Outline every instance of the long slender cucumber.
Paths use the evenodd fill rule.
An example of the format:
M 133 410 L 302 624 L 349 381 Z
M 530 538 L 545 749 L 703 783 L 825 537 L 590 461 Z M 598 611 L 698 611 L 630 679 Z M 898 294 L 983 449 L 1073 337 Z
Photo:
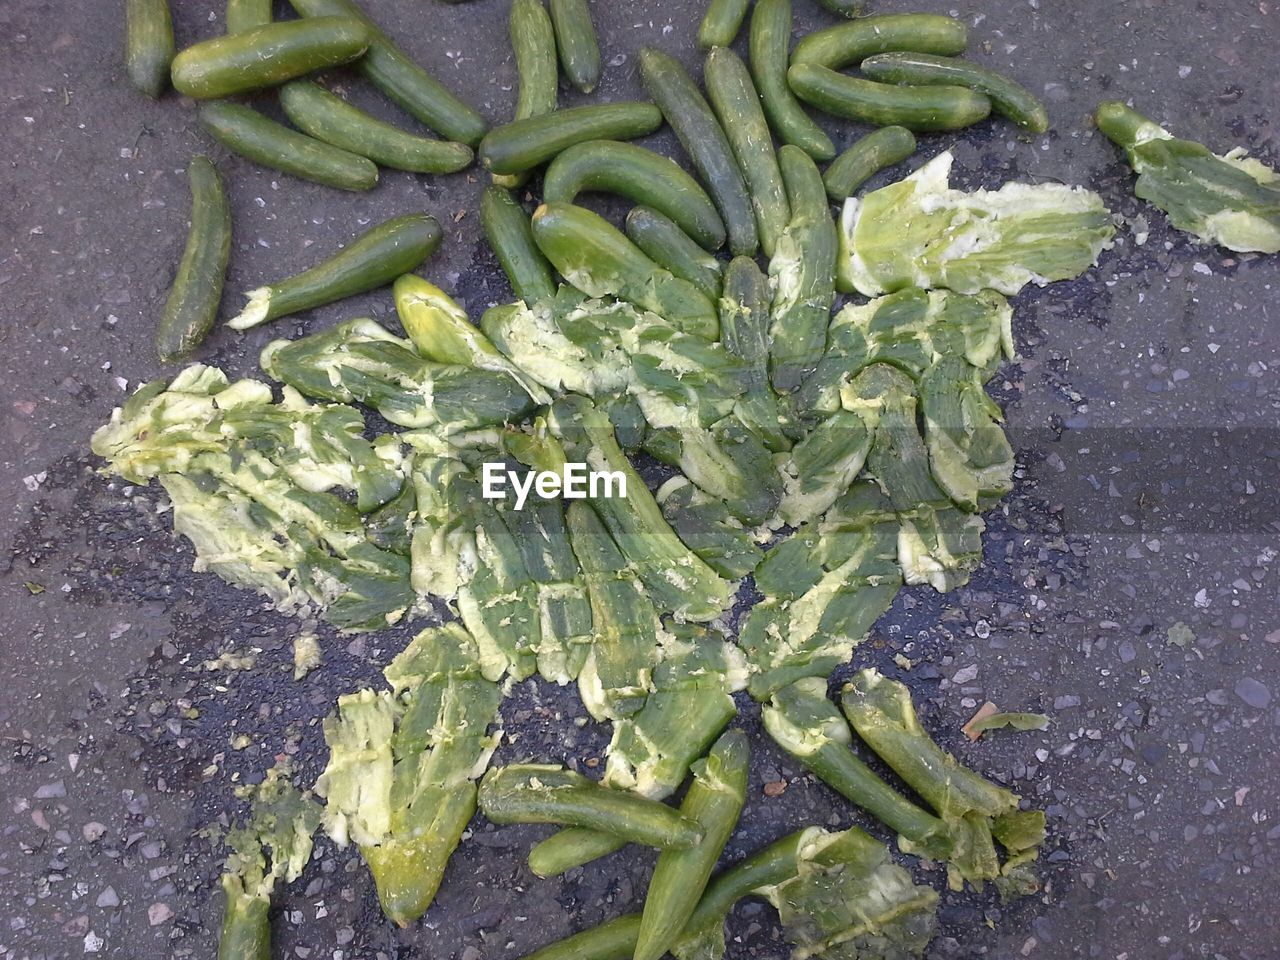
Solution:
M 751 18 L 749 38 L 749 62 L 766 115 L 773 130 L 782 141 L 799 147 L 819 162 L 835 157 L 836 149 L 830 138 L 805 112 L 788 85 L 787 76 L 792 19 L 791 0 L 758 0 Z
M 835 203 L 843 202 L 871 177 L 881 170 L 903 161 L 913 154 L 918 144 L 914 135 L 904 127 L 888 125 L 859 139 L 832 162 L 822 176 L 830 200 Z
M 698 46 L 704 50 L 710 50 L 715 47 L 728 47 L 733 43 L 744 21 L 750 5 L 750 0 L 710 0 L 707 10 L 700 24 L 698 34 Z
M 754 214 L 744 180 L 724 131 L 696 83 L 674 57 L 650 47 L 644 47 L 640 53 L 641 74 L 646 89 L 657 104 L 707 187 L 720 212 L 727 230 L 729 247 L 735 255 L 751 255 L 759 245 Z
M 638 102 L 613 103 L 575 107 L 517 121 L 497 127 L 485 136 L 478 149 L 482 165 L 495 174 L 512 174 L 524 172 L 544 163 L 575 144 L 601 139 L 626 140 L 652 133 L 662 124 L 662 113 L 653 104 Z
M 172 63 L 172 79 L 175 90 L 185 95 L 202 99 L 216 99 L 276 86 L 316 70 L 348 63 L 364 54 L 370 43 L 370 32 L 364 23 L 351 17 L 323 17 L 312 19 L 276 22 L 195 44 L 179 53 Z
M 675 277 L 657 264 L 603 217 L 583 208 L 566 204 L 544 204 L 535 211 L 532 220 L 534 238 L 540 250 L 570 284 L 591 297 L 612 296 L 658 314 L 680 331 L 709 339 L 718 337 L 719 327 L 715 305 L 691 283 Z
M 454 173 L 470 165 L 474 156 L 472 149 L 464 144 L 421 137 L 379 120 L 311 80 L 297 80 L 285 85 L 280 92 L 280 103 L 288 119 L 303 132 L 323 142 L 365 157 L 384 167 L 420 173 Z
M 797 63 L 788 71 L 788 79 L 792 88 L 801 99 L 827 113 L 879 126 L 898 125 L 917 132 L 942 131 L 961 129 L 985 119 L 990 114 L 991 102 L 987 97 L 968 88 L 955 86 L 896 86 L 849 76 L 812 63 Z
M 251 291 L 247 305 L 228 325 L 234 329 L 244 330 L 281 317 L 327 304 L 384 286 L 415 269 L 436 250 L 442 239 L 440 225 L 428 214 L 413 214 L 393 218 L 369 230 L 331 258 L 291 278 Z
M 184 358 L 201 343 L 215 322 L 221 298 L 231 243 L 232 231 L 230 208 L 216 167 L 208 157 L 197 156 L 189 163 L 188 174 L 192 196 L 191 224 L 184 252 L 156 334 L 157 353 L 164 363 Z
M 357 191 L 372 189 L 378 182 L 378 167 L 369 159 L 330 145 L 290 129 L 243 105 L 227 102 L 212 102 L 202 105 L 199 114 L 200 121 L 217 140 L 229 149 L 258 163 L 298 177 L 342 189 Z
M 134 88 L 154 98 L 158 98 L 169 84 L 171 64 L 174 58 L 175 46 L 171 12 L 168 0 L 126 0 L 126 72 Z
M 962 60 L 923 53 L 897 51 L 873 56 L 863 61 L 860 69 L 869 79 L 898 84 L 935 85 L 951 85 L 967 87 L 985 95 L 990 99 L 994 110 L 1032 133 L 1044 133 L 1048 128 L 1049 121 L 1045 105 L 1028 90 L 1010 78 L 988 68 Z
M 736 53 L 727 48 L 715 48 L 707 55 L 704 68 L 704 81 L 708 96 L 725 132 L 749 190 L 761 244 L 766 256 L 772 256 L 777 239 L 785 228 L 789 218 L 789 209 L 770 130 L 748 69 Z
M 509 30 L 519 81 L 519 87 L 514 119 L 520 120 L 553 112 L 557 107 L 558 91 L 557 46 L 552 20 L 541 0 L 513 0 L 509 20 Z
M 890 51 L 911 51 L 948 56 L 962 54 L 967 46 L 967 30 L 964 23 L 949 16 L 919 13 L 915 14 L 890 14 L 864 17 L 811 33 L 799 41 L 792 55 L 791 64 L 810 63 L 840 70 L 873 55 Z
M 551 267 L 535 243 L 529 218 L 507 189 L 491 185 L 483 192 L 480 210 L 481 222 L 487 238 L 511 284 L 516 296 L 528 304 L 553 297 L 557 291 Z
M 721 287 L 721 273 L 719 261 L 700 246 L 673 220 L 656 210 L 643 206 L 637 206 L 628 213 L 625 222 L 625 234 L 652 260 L 675 276 L 690 282 L 713 302 L 719 298 Z
M 356 64 L 358 70 L 396 104 L 445 139 L 475 146 L 487 131 L 487 123 L 478 112 L 463 102 L 400 49 L 361 9 L 354 0 L 289 0 L 295 10 L 304 17 L 343 15 L 360 19 L 370 30 L 369 50 Z
M 715 205 L 700 184 L 673 160 L 642 147 L 617 141 L 597 140 L 574 145 L 557 156 L 548 167 L 543 182 L 544 202 L 572 203 L 581 191 L 594 191 L 615 193 L 664 213 L 679 225 L 681 229 L 707 250 L 716 250 L 725 242 L 725 228 Z
M 230 34 L 240 33 L 273 22 L 273 0 L 227 0 L 225 17 L 226 31 Z
M 560 59 L 566 76 L 574 87 L 584 93 L 591 93 L 598 83 L 601 75 L 601 56 L 594 26 L 586 0 L 549 0 L 550 15 L 553 22 Z
M 587 929 L 564 939 L 548 945 L 526 956 L 522 960 L 632 960 L 641 924 L 641 914 L 632 913 Z

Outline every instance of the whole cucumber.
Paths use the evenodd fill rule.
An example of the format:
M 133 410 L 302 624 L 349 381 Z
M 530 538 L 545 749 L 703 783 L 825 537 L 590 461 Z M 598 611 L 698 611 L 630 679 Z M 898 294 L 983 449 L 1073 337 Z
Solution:
M 858 140 L 831 163 L 823 175 L 826 192 L 833 203 L 841 203 L 877 172 L 906 159 L 914 153 L 917 145 L 916 139 L 910 131 L 901 126 L 886 126 Z
M 908 87 L 885 84 L 846 75 L 813 63 L 796 63 L 787 74 L 792 88 L 801 99 L 827 113 L 878 126 L 898 125 L 917 132 L 943 131 L 961 129 L 985 119 L 990 114 L 991 102 L 987 97 L 965 87 L 949 86 L 930 86 Z
M 780 140 L 799 147 L 819 162 L 835 157 L 835 147 L 828 135 L 807 115 L 788 85 L 787 76 L 792 19 L 791 0 L 758 0 L 750 22 L 749 45 L 749 60 L 751 69 L 768 121 Z
M 703 249 L 672 220 L 659 211 L 643 206 L 636 206 L 628 214 L 625 221 L 625 234 L 652 260 L 675 276 L 691 283 L 713 302 L 719 298 L 721 289 L 721 267 L 719 261 Z
M 662 113 L 653 104 L 638 102 L 618 102 L 606 104 L 581 106 L 515 121 L 495 128 L 484 137 L 479 148 L 480 161 L 494 174 L 517 174 L 541 165 L 575 144 L 601 139 L 630 139 L 651 133 L 662 124 Z
M 711 0 L 698 30 L 698 46 L 704 50 L 710 50 L 715 47 L 727 47 L 732 44 L 738 33 L 745 18 L 750 5 L 750 0 Z
M 492 184 L 483 192 L 480 210 L 481 222 L 487 238 L 511 284 L 516 296 L 529 304 L 553 297 L 557 290 L 550 265 L 535 243 L 529 218 L 507 189 Z
M 799 41 L 792 55 L 791 64 L 811 63 L 837 70 L 853 65 L 874 54 L 902 50 L 951 56 L 963 53 L 967 45 L 967 29 L 964 23 L 949 16 L 922 14 L 891 14 L 863 17 L 808 34 Z
M 561 62 L 566 76 L 574 87 L 584 93 L 591 93 L 598 84 L 601 74 L 601 57 L 595 30 L 586 0 L 549 0 L 550 15 L 553 23 Z
M 126 72 L 134 87 L 151 97 L 158 98 L 169 83 L 171 64 L 174 58 L 175 46 L 171 12 L 168 0 L 126 0 Z

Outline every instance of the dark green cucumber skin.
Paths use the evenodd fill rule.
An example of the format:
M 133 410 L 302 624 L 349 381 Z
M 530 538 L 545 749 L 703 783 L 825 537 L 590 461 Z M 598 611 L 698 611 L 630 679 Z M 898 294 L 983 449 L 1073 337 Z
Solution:
M 586 0 L 549 0 L 549 11 L 554 27 L 558 51 L 565 75 L 576 89 L 584 93 L 591 93 L 598 84 L 601 74 L 601 57 L 595 29 Z
M 875 131 L 860 139 L 847 149 L 831 163 L 823 175 L 826 191 L 830 200 L 835 203 L 843 202 L 877 172 L 905 160 L 915 152 L 917 141 L 910 131 L 900 126 L 888 126 Z
M 327 17 L 313 19 L 271 23 L 238 33 L 212 39 L 188 47 L 175 57 L 171 71 L 174 88 L 182 94 L 201 99 L 216 99 L 276 86 L 316 70 L 347 63 L 359 57 L 368 49 L 371 34 L 361 21 L 348 17 Z
M 664 213 L 706 250 L 716 250 L 725 242 L 725 227 L 714 204 L 700 184 L 673 160 L 642 147 L 615 141 L 596 140 L 574 145 L 557 156 L 547 169 L 543 184 L 543 202 L 573 203 L 580 191 L 597 191 L 615 193 Z
M 625 221 L 625 233 L 646 255 L 675 276 L 688 281 L 714 302 L 719 299 L 722 281 L 719 263 L 686 233 L 671 218 L 656 210 L 643 206 L 636 206 L 628 214 Z
M 711 0 L 698 30 L 698 46 L 705 51 L 716 47 L 728 47 L 733 43 L 747 14 L 751 0 Z
M 160 97 L 169 84 L 171 64 L 176 54 L 171 12 L 168 0 L 126 0 L 126 72 L 133 86 L 141 92 L 153 98 Z
M 294 9 L 303 17 L 348 16 L 359 19 L 368 27 L 370 34 L 369 50 L 356 64 L 357 69 L 397 105 L 445 139 L 475 146 L 489 129 L 487 123 L 478 112 L 460 100 L 405 53 L 367 16 L 353 0 L 289 0 Z
M 963 53 L 967 45 L 967 29 L 962 22 L 950 17 L 936 14 L 888 14 L 861 18 L 808 34 L 797 45 L 792 56 L 792 64 L 813 63 L 835 70 L 840 70 L 875 54 L 905 50 L 949 56 Z
M 273 0 L 227 0 L 226 13 L 226 29 L 229 34 L 239 33 L 273 22 Z
M 558 91 L 557 47 L 553 24 L 541 0 L 513 0 L 510 14 L 509 31 L 519 78 L 519 89 L 514 119 L 518 120 L 553 112 L 557 107 Z
M 266 321 L 331 303 L 384 286 L 419 267 L 438 247 L 442 239 L 442 231 L 434 217 L 426 214 L 412 214 L 393 218 L 367 231 L 333 257 L 295 276 L 271 285 L 271 302 Z
M 189 165 L 188 172 L 192 196 L 191 224 L 184 252 L 156 334 L 157 353 L 162 362 L 172 362 L 186 357 L 201 343 L 215 323 L 221 299 L 232 238 L 232 228 L 230 208 L 216 167 L 208 157 L 196 156 Z
M 653 104 L 637 102 L 615 103 L 575 107 L 517 121 L 495 128 L 484 137 L 479 148 L 481 163 L 494 174 L 518 174 L 541 165 L 575 144 L 601 139 L 626 140 L 652 133 L 662 124 L 662 113 Z
M 878 126 L 898 125 L 916 132 L 960 130 L 984 119 L 990 114 L 991 104 L 987 97 L 965 87 L 947 86 L 906 87 L 880 83 L 846 75 L 812 63 L 799 63 L 790 68 L 788 78 L 793 90 L 804 100 L 824 112 Z
M 470 166 L 474 156 L 472 149 L 464 144 L 416 136 L 371 116 L 318 84 L 308 80 L 298 80 L 285 85 L 280 92 L 280 103 L 288 119 L 303 132 L 330 145 L 363 156 L 384 167 L 419 173 L 452 173 Z
M 766 256 L 772 256 L 776 241 L 786 227 L 790 213 L 769 127 L 748 69 L 736 53 L 726 48 L 716 48 L 707 55 L 704 68 L 704 83 L 710 100 L 728 138 L 748 188 L 755 215 L 760 242 Z
M 710 106 L 687 71 L 672 56 L 647 46 L 640 51 L 640 65 L 645 88 L 659 107 L 713 198 L 725 223 L 730 250 L 736 255 L 752 255 L 759 244 L 754 214 L 744 180 L 725 133 Z
M 202 105 L 199 115 L 201 122 L 217 140 L 229 149 L 260 164 L 307 180 L 342 189 L 360 191 L 372 189 L 378 182 L 378 167 L 369 159 L 332 146 L 281 125 L 245 106 L 228 102 L 212 102 Z
M 1045 133 L 1049 124 L 1046 108 L 1031 92 L 1006 76 L 983 66 L 952 58 L 912 52 L 891 52 L 870 57 L 863 61 L 861 70 L 869 79 L 898 84 L 965 86 L 987 96 L 991 101 L 994 110 L 1030 132 Z
M 766 115 L 773 130 L 781 141 L 800 147 L 817 161 L 831 160 L 837 152 L 831 140 L 806 113 L 790 89 L 787 80 L 792 19 L 791 0 L 758 0 L 751 18 L 749 40 L 749 63 Z
M 556 287 L 551 266 L 538 248 L 534 240 L 530 219 L 509 192 L 501 187 L 491 185 L 483 192 L 480 211 L 481 221 L 487 238 L 511 284 L 516 296 L 529 304 L 555 296 Z

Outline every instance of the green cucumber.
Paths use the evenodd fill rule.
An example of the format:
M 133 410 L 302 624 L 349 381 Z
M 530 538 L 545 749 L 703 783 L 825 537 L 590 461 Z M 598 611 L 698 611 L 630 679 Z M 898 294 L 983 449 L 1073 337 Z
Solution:
M 691 283 L 713 302 L 719 299 L 722 281 L 720 262 L 700 246 L 674 221 L 659 211 L 638 205 L 628 213 L 625 222 L 625 233 L 648 257 L 675 276 Z
M 176 52 L 171 13 L 168 0 L 126 0 L 126 73 L 135 88 L 153 98 L 158 98 L 164 91 L 169 82 L 171 65 Z
M 754 214 L 744 181 L 725 133 L 710 106 L 687 71 L 670 55 L 646 46 L 640 53 L 640 67 L 645 88 L 661 110 L 709 191 L 725 223 L 730 250 L 736 255 L 752 255 L 759 245 Z
M 710 0 L 707 11 L 700 24 L 698 35 L 698 46 L 705 51 L 716 47 L 729 47 L 736 37 L 746 16 L 751 0 Z
M 201 343 L 215 322 L 222 294 L 232 235 L 231 213 L 217 169 L 209 157 L 197 156 L 189 163 L 188 174 L 192 196 L 191 224 L 184 252 L 156 334 L 157 353 L 162 362 L 172 362 L 184 358 Z
M 766 116 L 773 130 L 782 141 L 799 147 L 819 162 L 835 157 L 835 147 L 828 135 L 808 116 L 788 86 L 787 73 L 792 22 L 791 0 L 758 0 L 751 18 L 749 40 L 749 62 Z
M 661 211 L 677 223 L 681 229 L 708 250 L 718 249 L 725 242 L 725 227 L 714 204 L 700 184 L 673 160 L 642 147 L 616 141 L 596 140 L 574 145 L 557 156 L 548 167 L 543 182 L 543 202 L 572 203 L 581 191 L 597 191 L 614 193 Z
M 509 20 L 509 33 L 514 53 L 519 83 L 514 119 L 520 120 L 553 112 L 557 106 L 558 91 L 557 48 L 553 24 L 541 0 L 513 0 Z
M 553 22 L 560 59 L 566 76 L 574 87 L 584 93 L 591 93 L 598 83 L 601 75 L 601 57 L 595 30 L 586 0 L 549 0 L 550 16 Z
M 227 102 L 214 102 L 201 105 L 199 120 L 217 140 L 229 149 L 258 163 L 298 177 L 341 189 L 360 191 L 372 189 L 378 183 L 378 169 L 369 159 L 335 147 L 290 129 L 243 105 Z
M 830 12 L 853 19 L 861 15 L 864 5 L 862 0 L 818 0 L 819 5 Z
M 458 98 L 408 56 L 365 14 L 354 0 L 289 0 L 295 10 L 304 17 L 347 16 L 361 20 L 370 31 L 369 51 L 356 63 L 357 69 L 395 103 L 416 119 L 445 139 L 475 146 L 487 131 L 487 123 L 479 113 Z
M 878 126 L 898 125 L 917 132 L 960 130 L 984 119 L 990 114 L 991 102 L 986 96 L 962 86 L 930 86 L 910 87 L 885 84 L 846 75 L 813 63 L 797 63 L 788 72 L 789 83 L 799 97 L 820 110 L 838 116 Z
M 957 59 L 924 53 L 898 51 L 871 56 L 862 62 L 861 71 L 870 79 L 897 84 L 933 85 L 951 85 L 967 87 L 985 95 L 990 99 L 994 110 L 1032 133 L 1044 133 L 1048 128 L 1048 115 L 1043 103 L 1029 91 L 1011 79 L 991 69 Z
M 522 173 L 546 162 L 575 144 L 601 139 L 630 139 L 651 133 L 662 124 L 662 113 L 653 104 L 638 102 L 620 102 L 576 107 L 512 122 L 495 128 L 486 135 L 480 144 L 479 153 L 482 164 L 494 174 Z
M 704 81 L 708 95 L 732 148 L 749 190 L 761 244 L 766 256 L 772 256 L 776 241 L 786 227 L 790 214 L 771 134 L 749 71 L 738 55 L 728 48 L 715 48 L 708 54 L 704 68 Z
M 967 30 L 964 23 L 949 16 L 919 13 L 915 14 L 893 14 L 864 17 L 811 33 L 801 39 L 792 54 L 792 64 L 810 63 L 837 70 L 853 65 L 872 55 L 892 51 L 910 51 L 952 56 L 963 53 L 967 45 Z
M 874 174 L 888 167 L 901 162 L 913 154 L 918 144 L 914 135 L 904 127 L 888 126 L 875 131 L 858 140 L 831 163 L 823 175 L 826 191 L 830 200 L 835 203 L 843 202 Z
M 658 314 L 679 331 L 713 340 L 718 336 L 718 318 L 714 303 L 688 281 L 677 278 L 657 264 L 607 221 L 594 212 L 569 204 L 542 204 L 532 217 L 532 229 L 537 246 L 569 284 L 591 297 L 612 296 Z
M 367 231 L 331 258 L 301 273 L 272 285 L 251 291 L 246 307 L 227 324 L 234 329 L 244 330 L 281 317 L 331 303 L 387 285 L 421 265 L 439 246 L 443 236 L 438 221 L 426 214 L 414 214 L 393 218 Z
M 517 297 L 529 304 L 554 297 L 556 286 L 550 265 L 535 243 L 529 218 L 507 189 L 492 185 L 485 189 L 481 199 L 480 216 L 485 234 Z
M 226 33 L 231 34 L 240 33 L 273 22 L 273 0 L 227 0 L 225 17 Z
M 173 61 L 171 74 L 174 88 L 182 94 L 201 99 L 216 99 L 276 86 L 316 70 L 347 63 L 363 55 L 370 43 L 370 31 L 361 21 L 348 17 L 323 17 L 314 19 L 270 23 L 243 32 L 211 39 L 186 48 Z
M 451 173 L 471 165 L 474 155 L 472 149 L 464 144 L 420 137 L 377 119 L 316 83 L 308 80 L 298 80 L 285 85 L 280 92 L 280 103 L 288 119 L 303 132 L 323 142 L 365 157 L 384 167 L 420 173 Z

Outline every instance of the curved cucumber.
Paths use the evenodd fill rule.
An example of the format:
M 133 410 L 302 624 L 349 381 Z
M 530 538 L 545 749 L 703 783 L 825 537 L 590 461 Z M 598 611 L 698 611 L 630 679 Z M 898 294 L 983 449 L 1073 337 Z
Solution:
M 757 0 L 750 24 L 749 61 L 766 115 L 773 130 L 782 141 L 799 147 L 816 160 L 829 160 L 837 153 L 830 139 L 805 112 L 788 85 L 787 76 L 792 17 L 790 0 Z
M 896 86 L 849 76 L 812 63 L 800 63 L 790 67 L 788 78 L 792 88 L 801 99 L 827 113 L 879 126 L 898 125 L 913 131 L 941 131 L 961 129 L 985 119 L 990 114 L 991 102 L 986 96 L 964 87 L 949 86 L 915 87 Z
M 701 49 L 709 50 L 715 47 L 727 47 L 732 44 L 740 29 L 750 5 L 750 0 L 711 0 L 698 31 L 698 45 Z
M 888 126 L 875 131 L 858 140 L 831 163 L 823 175 L 826 192 L 833 203 L 842 203 L 872 176 L 881 170 L 903 161 L 913 154 L 918 144 L 914 135 L 904 127 Z
M 855 64 L 872 55 L 892 51 L 911 51 L 951 56 L 963 53 L 967 45 L 967 29 L 962 22 L 948 16 L 933 14 L 889 14 L 861 18 L 811 33 L 799 41 L 792 55 L 792 64 L 810 63 L 836 70 Z
M 749 189 L 761 245 L 767 257 L 772 256 L 776 241 L 786 227 L 790 214 L 771 134 L 748 69 L 736 53 L 726 48 L 716 48 L 707 55 L 704 70 L 704 81 L 708 96 L 722 125 Z
M 189 163 L 188 174 L 192 195 L 191 225 L 183 256 L 156 334 L 156 349 L 161 362 L 172 362 L 186 356 L 201 343 L 215 322 L 221 298 L 230 250 L 232 231 L 230 210 L 217 169 L 209 157 L 197 156 Z
M 1049 123 L 1046 109 L 1039 99 L 1015 81 L 989 68 L 952 58 L 912 52 L 891 52 L 870 57 L 862 62 L 860 71 L 873 80 L 899 84 L 932 85 L 953 85 L 967 87 L 987 96 L 991 101 L 994 110 L 1032 133 L 1044 133 L 1048 128 Z
M 370 32 L 369 50 L 356 64 L 357 69 L 397 105 L 445 139 L 476 146 L 489 126 L 481 115 L 458 98 L 401 50 L 360 8 L 354 0 L 288 0 L 296 11 L 304 17 L 347 16 L 359 19 Z
M 612 296 L 658 314 L 677 330 L 709 339 L 718 337 L 718 318 L 714 304 L 690 282 L 675 277 L 648 257 L 631 241 L 602 217 L 584 208 L 566 204 L 544 204 L 533 214 L 532 227 L 535 240 L 541 251 L 571 285 L 591 297 Z
M 556 286 L 550 265 L 535 243 L 529 218 L 507 189 L 491 185 L 483 192 L 480 210 L 481 222 L 490 246 L 494 251 L 517 297 L 529 304 L 554 297 Z
M 227 34 L 236 34 L 271 23 L 273 19 L 273 0 L 227 0 L 225 19 Z
M 356 191 L 372 189 L 378 182 L 377 166 L 368 159 L 327 144 L 278 124 L 248 107 L 228 102 L 213 102 L 201 106 L 199 117 L 206 129 L 222 144 L 237 153 L 263 165 L 298 177 L 338 188 Z
M 713 302 L 719 299 L 721 287 L 721 270 L 719 261 L 701 247 L 671 219 L 662 213 L 644 206 L 637 206 L 630 211 L 625 220 L 625 232 L 628 238 L 656 263 L 674 275 L 691 283 Z
M 346 63 L 358 58 L 369 48 L 370 36 L 368 28 L 357 19 L 346 17 L 324 17 L 272 23 L 199 43 L 182 51 L 172 62 L 172 79 L 175 90 L 185 95 L 202 99 L 215 99 L 272 87 L 317 70 Z
M 650 103 L 620 102 L 608 104 L 575 107 L 517 121 L 495 128 L 484 137 L 479 148 L 481 163 L 494 174 L 520 173 L 544 163 L 575 144 L 598 139 L 630 139 L 651 133 L 662 124 L 662 113 Z
M 333 257 L 296 276 L 250 292 L 248 305 L 227 324 L 234 329 L 247 329 L 280 317 L 327 304 L 384 286 L 415 269 L 436 250 L 442 239 L 441 229 L 434 218 L 424 213 L 395 217 L 366 232 Z
M 163 93 L 169 81 L 171 64 L 174 58 L 175 46 L 171 12 L 168 0 L 126 0 L 126 72 L 134 88 L 156 99 Z
M 725 227 L 714 204 L 699 183 L 673 160 L 642 147 L 614 141 L 597 140 L 574 145 L 557 156 L 548 167 L 543 182 L 543 199 L 549 203 L 572 203 L 581 191 L 595 191 L 615 193 L 660 211 L 676 222 L 682 230 L 708 250 L 718 249 L 725 241 Z
M 553 22 L 560 59 L 566 76 L 575 88 L 584 93 L 590 93 L 598 84 L 601 74 L 601 60 L 599 46 L 591 16 L 586 0 L 549 0 L 550 17 Z
M 318 140 L 365 157 L 385 167 L 419 173 L 451 173 L 469 166 L 475 154 L 464 144 L 419 137 L 379 120 L 314 82 L 300 79 L 285 85 L 280 92 L 280 103 L 288 119 L 302 131 Z
M 674 57 L 646 46 L 640 53 L 640 65 L 645 88 L 658 105 L 712 196 L 725 223 L 730 250 L 736 255 L 750 255 L 758 248 L 758 237 L 754 215 L 744 180 L 724 131 L 711 108 L 691 77 Z

